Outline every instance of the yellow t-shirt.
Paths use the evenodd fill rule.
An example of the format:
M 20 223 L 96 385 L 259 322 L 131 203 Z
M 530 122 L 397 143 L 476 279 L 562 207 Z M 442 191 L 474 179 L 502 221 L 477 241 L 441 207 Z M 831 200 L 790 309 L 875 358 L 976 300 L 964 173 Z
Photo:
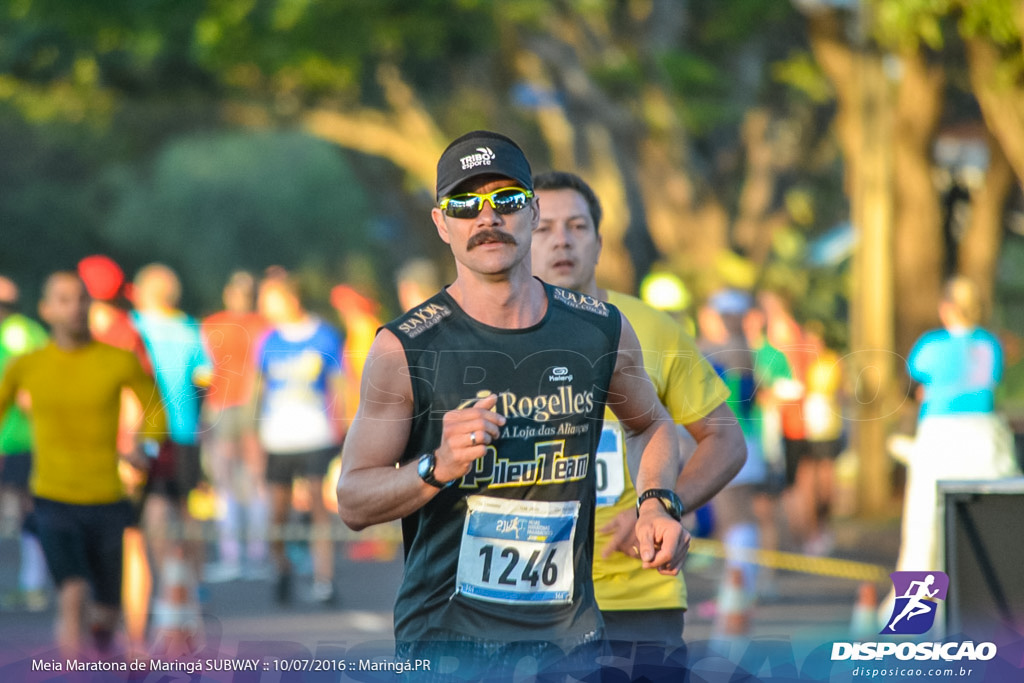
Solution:
M 72 351 L 63 350 L 51 342 L 43 348 L 12 361 L 0 382 L 0 415 L 6 412 L 19 392 L 26 391 L 31 400 L 31 420 L 35 447 L 30 487 L 33 495 L 60 502 L 85 505 L 107 504 L 120 500 L 124 494 L 118 471 L 117 438 L 122 387 L 130 388 L 143 404 L 145 416 L 140 432 L 145 436 L 160 439 L 166 437 L 166 420 L 155 383 L 144 370 L 133 353 L 97 342 Z
M 805 387 L 806 391 L 803 407 L 806 437 L 808 441 L 818 442 L 833 441 L 841 438 L 843 429 L 842 410 L 840 402 L 840 394 L 842 386 L 842 368 L 840 356 L 830 349 L 825 349 L 810 363 L 807 371 Z
M 683 575 L 665 576 L 652 569 L 643 569 L 641 561 L 617 552 L 605 560 L 599 556 L 611 537 L 599 531 L 624 510 L 634 510 L 637 494 L 627 468 L 621 433 L 612 413 L 608 410 L 598 456 L 598 506 L 596 515 L 593 577 L 599 608 L 606 611 L 668 609 L 687 608 L 687 594 Z M 729 395 L 729 390 L 699 352 L 691 336 L 671 317 L 634 297 L 609 290 L 608 301 L 619 308 L 634 328 L 643 350 L 645 368 L 653 381 L 660 399 L 675 422 L 682 425 L 698 421 L 724 402 Z

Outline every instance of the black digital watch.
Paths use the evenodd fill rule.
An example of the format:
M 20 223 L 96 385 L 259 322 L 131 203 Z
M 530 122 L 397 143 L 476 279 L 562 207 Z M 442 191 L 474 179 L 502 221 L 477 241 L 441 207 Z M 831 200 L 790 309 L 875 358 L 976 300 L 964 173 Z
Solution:
M 685 508 L 679 496 L 672 489 L 648 489 L 638 497 L 636 505 L 637 516 L 639 517 L 641 505 L 647 500 L 653 498 L 657 498 L 668 514 L 673 517 L 676 521 L 680 521 L 685 512 Z

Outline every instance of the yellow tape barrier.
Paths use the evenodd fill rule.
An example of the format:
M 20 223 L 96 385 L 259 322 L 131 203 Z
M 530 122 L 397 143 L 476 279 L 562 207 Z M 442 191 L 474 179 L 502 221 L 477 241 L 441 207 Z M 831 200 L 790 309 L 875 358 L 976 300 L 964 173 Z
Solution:
M 888 583 L 891 570 L 879 565 L 835 558 L 810 556 L 787 552 L 767 550 L 750 551 L 747 561 L 762 566 L 808 574 L 832 577 L 862 582 Z M 396 523 L 375 526 L 360 532 L 354 532 L 339 523 L 333 523 L 326 529 L 312 529 L 308 523 L 292 523 L 269 529 L 269 538 L 290 541 L 304 541 L 325 536 L 340 542 L 365 541 L 401 542 L 401 527 Z M 721 541 L 699 538 L 692 538 L 689 554 L 725 558 L 725 550 Z M 203 529 L 198 532 L 193 528 L 190 533 L 181 534 L 181 529 L 171 529 L 169 536 L 174 537 L 185 536 L 189 538 L 210 541 L 217 539 L 216 530 L 210 525 L 203 525 Z
M 840 578 L 855 581 L 865 581 L 885 583 L 889 580 L 890 570 L 879 565 L 827 557 L 817 557 L 779 551 L 766 550 L 750 551 L 749 562 L 763 566 L 804 573 Z M 692 538 L 689 553 L 705 555 L 721 558 L 725 558 L 725 550 L 722 542 L 701 538 Z

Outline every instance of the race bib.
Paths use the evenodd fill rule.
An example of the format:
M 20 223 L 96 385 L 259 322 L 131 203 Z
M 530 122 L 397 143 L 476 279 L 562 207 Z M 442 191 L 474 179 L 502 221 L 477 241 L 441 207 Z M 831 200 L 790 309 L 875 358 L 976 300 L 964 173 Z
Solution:
M 573 542 L 580 505 L 579 501 L 532 501 L 501 499 L 477 495 L 467 498 L 468 507 L 460 549 L 456 592 L 480 600 L 510 604 L 564 604 L 572 601 L 574 583 Z
M 606 419 L 602 432 L 596 456 L 596 467 L 595 476 L 597 499 L 597 507 L 603 507 L 610 506 L 616 503 L 625 491 L 625 458 L 624 436 L 617 422 L 610 422 Z

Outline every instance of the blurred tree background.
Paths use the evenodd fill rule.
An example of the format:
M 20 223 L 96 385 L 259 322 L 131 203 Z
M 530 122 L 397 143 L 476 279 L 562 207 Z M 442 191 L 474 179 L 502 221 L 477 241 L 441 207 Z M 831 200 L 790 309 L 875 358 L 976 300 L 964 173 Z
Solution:
M 407 257 L 428 254 L 451 273 L 450 257 L 429 223 L 435 161 L 448 140 L 477 126 L 501 130 L 521 142 L 536 169 L 575 169 L 594 185 L 606 206 L 605 249 L 598 278 L 608 286 L 634 292 L 645 274 L 667 270 L 682 277 L 695 301 L 721 285 L 781 290 L 792 302 L 799 318 L 823 320 L 839 343 L 855 351 L 880 348 L 899 358 L 921 331 L 937 323 L 935 307 L 942 279 L 958 271 L 980 281 L 1004 331 L 1024 332 L 1024 248 L 1020 182 L 1024 175 L 1024 4 L 1007 0 L 417 0 L 7 0 L 0 9 L 0 267 L 32 293 L 45 273 L 95 251 L 111 254 L 130 271 L 151 260 L 165 261 L 183 273 L 189 310 L 200 314 L 218 307 L 220 285 L 231 269 L 279 264 L 301 271 L 322 304 L 331 283 L 348 280 L 396 312 L 391 273 Z M 889 415 L 902 398 L 895 366 L 868 385 L 868 417 Z

